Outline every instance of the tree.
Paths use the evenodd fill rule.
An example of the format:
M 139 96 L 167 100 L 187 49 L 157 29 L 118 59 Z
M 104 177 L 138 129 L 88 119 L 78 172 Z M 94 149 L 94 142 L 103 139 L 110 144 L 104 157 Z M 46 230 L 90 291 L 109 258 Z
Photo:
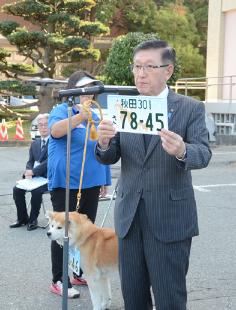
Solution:
M 158 10 L 157 15 L 155 22 L 156 30 L 158 29 L 158 31 L 163 39 L 168 41 L 172 43 L 178 42 L 178 44 L 183 44 L 183 45 L 188 43 L 193 44 L 197 44 L 199 41 L 199 37 L 193 15 L 187 13 L 185 7 L 177 7 L 172 4 Z
M 187 8 L 181 5 L 181 1 L 177 4 L 172 3 L 159 9 L 157 14 L 157 18 L 155 24 L 159 34 L 162 39 L 168 41 L 176 49 L 177 55 L 181 65 L 182 70 L 181 77 L 188 77 L 201 76 L 205 74 L 205 62 L 204 58 L 199 51 L 200 39 L 193 14 L 189 13 Z
M 108 84 L 129 85 L 134 85 L 133 76 L 129 67 L 132 62 L 133 56 L 133 51 L 136 46 L 143 41 L 148 40 L 155 39 L 159 39 L 158 33 L 148 33 L 150 34 L 139 33 L 129 33 L 126 35 L 120 36 L 114 40 L 107 60 L 104 73 L 105 73 L 105 80 Z M 177 64 L 173 75 L 169 82 L 172 83 L 177 79 L 180 69 L 179 65 Z
M 93 38 L 108 33 L 109 28 L 97 20 L 94 20 L 93 11 L 98 1 L 93 0 L 81 0 L 77 1 L 69 0 L 65 1 L 59 0 L 25 0 L 3 6 L 3 11 L 14 16 L 20 16 L 34 25 L 37 30 L 29 30 L 13 21 L 4 21 L 0 22 L 0 33 L 7 38 L 9 42 L 17 48 L 19 54 L 25 57 L 25 62 L 22 64 L 12 64 L 6 58 L 10 55 L 6 50 L 0 49 L 0 71 L 5 74 L 7 78 L 21 80 L 25 77 L 36 76 L 54 78 L 59 65 L 65 67 L 70 64 L 76 64 L 83 59 L 90 58 L 98 60 L 101 52 L 93 47 Z M 51 88 L 41 87 L 39 94 L 39 100 L 38 104 L 40 113 L 50 110 L 54 103 Z
M 160 5 L 164 6 L 173 5 L 173 2 L 179 6 L 184 6 L 188 9 L 187 11 L 187 15 L 191 13 L 194 17 L 198 34 L 200 39 L 197 46 L 194 46 L 199 48 L 199 52 L 204 56 L 205 59 L 206 55 L 207 35 L 208 17 L 208 0 L 174 0 L 176 1 L 170 0 L 166 0 L 160 1 L 156 0 L 157 5 L 159 1 L 163 4 Z
M 207 37 L 208 17 L 208 0 L 185 0 L 184 2 L 187 7 L 188 7 L 189 11 L 193 14 L 196 21 L 196 27 L 197 27 L 200 38 L 199 46 L 200 52 L 204 57 L 206 57 Z
M 111 33 L 122 34 L 129 32 L 158 33 L 160 38 L 167 41 L 176 48 L 180 62 L 184 64 L 182 76 L 201 76 L 205 71 L 205 55 L 203 51 L 205 45 L 204 40 L 206 32 L 204 28 L 203 34 L 199 32 L 200 23 L 197 25 L 195 16 L 197 17 L 201 10 L 201 4 L 204 4 L 203 9 L 207 12 L 205 4 L 208 0 L 174 0 L 152 0 L 148 1 L 112 0 L 100 0 L 97 13 L 100 17 L 105 16 L 104 22 L 112 22 L 115 24 L 111 28 Z M 194 52 L 187 56 L 187 51 Z M 194 63 L 196 58 L 196 66 L 189 65 Z M 205 21 L 205 13 L 203 18 Z M 193 2 L 193 7 L 190 6 Z M 185 52 L 183 47 L 186 47 Z
M 153 25 L 153 21 L 155 18 L 157 7 L 153 0 L 145 0 L 147 1 L 139 0 L 100 0 L 97 9 L 96 13 L 99 19 L 108 24 L 109 24 L 111 31 L 111 35 L 116 36 L 128 33 L 129 32 L 140 31 L 145 33 L 150 32 L 154 29 Z
M 184 77 L 203 77 L 205 74 L 205 64 L 203 55 L 200 54 L 198 49 L 193 47 L 191 44 L 181 45 L 176 44 L 175 47 L 176 53 L 178 57 L 181 67 L 181 76 Z

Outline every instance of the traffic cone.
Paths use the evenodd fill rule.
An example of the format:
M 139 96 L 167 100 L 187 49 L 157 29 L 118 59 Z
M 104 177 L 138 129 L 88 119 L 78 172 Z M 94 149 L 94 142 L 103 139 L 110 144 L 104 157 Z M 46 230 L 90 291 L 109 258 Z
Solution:
M 22 123 L 20 116 L 16 122 L 16 133 L 14 137 L 15 140 L 24 140 L 24 133 Z
M 0 141 L 7 141 L 8 139 L 7 127 L 5 121 L 5 119 L 2 119 L 2 123 L 0 125 Z

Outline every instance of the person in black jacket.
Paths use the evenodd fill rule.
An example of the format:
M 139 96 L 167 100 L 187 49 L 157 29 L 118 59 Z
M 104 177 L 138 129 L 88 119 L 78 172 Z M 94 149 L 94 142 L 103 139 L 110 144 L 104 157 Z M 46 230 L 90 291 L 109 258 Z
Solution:
M 24 173 L 23 178 L 30 179 L 34 177 L 39 176 L 47 178 L 47 159 L 48 155 L 47 152 L 49 132 L 48 129 L 48 114 L 39 114 L 37 118 L 38 123 L 38 127 L 40 134 L 41 138 L 38 138 L 32 142 L 29 152 L 29 159 L 26 165 L 26 169 Z M 17 228 L 27 224 L 27 230 L 30 231 L 38 228 L 38 224 L 37 220 L 42 202 L 42 197 L 43 193 L 47 191 L 47 183 L 31 191 L 31 207 L 30 216 L 28 216 L 25 195 L 27 190 L 21 189 L 16 186 L 13 189 L 13 198 L 15 202 L 17 211 L 17 218 L 16 222 L 10 225 L 10 228 Z

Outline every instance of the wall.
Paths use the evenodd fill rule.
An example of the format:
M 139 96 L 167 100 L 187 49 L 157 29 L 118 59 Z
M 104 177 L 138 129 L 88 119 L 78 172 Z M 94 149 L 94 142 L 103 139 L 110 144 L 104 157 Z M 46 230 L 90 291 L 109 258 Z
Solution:
M 236 75 L 236 59 L 235 55 L 236 45 L 236 0 L 209 0 L 208 27 L 207 57 L 207 63 L 206 74 L 209 79 L 209 85 L 206 101 L 215 102 L 221 100 L 230 100 L 230 90 L 229 86 L 217 85 L 212 84 L 228 83 L 230 82 L 230 78 L 216 78 L 218 77 L 222 77 L 226 75 Z M 236 86 L 233 86 L 232 93 L 232 99 L 236 101 Z M 236 84 L 236 76 L 233 80 Z
M 228 12 L 225 12 L 224 21 L 224 27 L 225 31 L 224 36 L 224 48 L 223 69 L 223 74 L 224 76 L 228 76 L 235 75 L 232 79 L 232 83 L 236 83 L 236 9 Z M 226 100 L 236 99 L 236 85 L 233 85 L 231 88 L 230 85 L 226 85 L 228 86 L 223 86 L 223 99 Z M 225 78 L 223 83 L 230 83 L 230 78 Z

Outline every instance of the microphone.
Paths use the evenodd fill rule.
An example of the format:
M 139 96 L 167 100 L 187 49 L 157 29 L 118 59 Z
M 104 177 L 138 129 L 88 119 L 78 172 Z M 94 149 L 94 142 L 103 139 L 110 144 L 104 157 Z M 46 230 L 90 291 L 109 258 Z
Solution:
M 139 95 L 139 93 L 136 87 L 134 86 L 126 86 L 106 85 L 102 85 L 104 84 L 96 86 L 81 88 L 69 89 L 61 90 L 58 92 L 59 98 L 66 97 L 70 97 L 75 96 L 95 94 L 108 93 L 123 95 Z
M 104 85 L 99 85 L 97 86 L 93 86 L 89 87 L 79 88 L 69 89 L 61 90 L 58 92 L 59 96 L 59 98 L 64 97 L 76 96 L 85 95 L 90 95 L 99 94 L 103 92 L 104 92 Z

